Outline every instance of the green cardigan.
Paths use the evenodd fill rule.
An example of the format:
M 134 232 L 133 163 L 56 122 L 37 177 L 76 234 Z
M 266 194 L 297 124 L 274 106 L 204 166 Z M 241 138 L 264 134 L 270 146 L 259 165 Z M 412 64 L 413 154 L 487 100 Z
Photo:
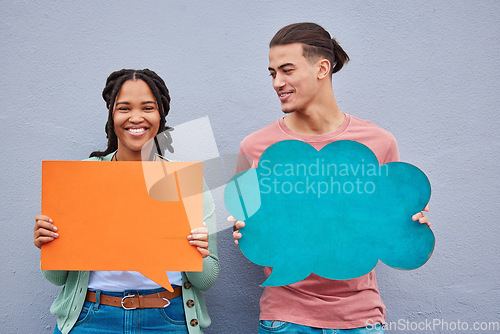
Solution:
M 182 296 L 188 330 L 190 334 L 196 334 L 203 333 L 203 328 L 208 327 L 211 323 L 204 300 L 202 292 L 210 288 L 216 280 L 220 271 L 220 267 L 217 252 L 215 206 L 211 194 L 208 190 L 206 183 L 204 181 L 203 208 L 203 221 L 205 221 L 210 232 L 209 237 L 209 247 L 210 255 L 203 259 L 203 272 L 182 272 Z M 50 308 L 50 312 L 58 316 L 57 323 L 59 329 L 62 333 L 66 334 L 72 329 L 78 318 L 85 300 L 89 278 L 90 271 L 42 271 L 42 273 L 48 281 L 59 286 L 64 285 L 61 292 Z M 110 161 L 114 152 L 106 156 L 86 159 L 92 161 Z M 188 299 L 194 301 L 194 306 L 188 308 L 187 303 Z

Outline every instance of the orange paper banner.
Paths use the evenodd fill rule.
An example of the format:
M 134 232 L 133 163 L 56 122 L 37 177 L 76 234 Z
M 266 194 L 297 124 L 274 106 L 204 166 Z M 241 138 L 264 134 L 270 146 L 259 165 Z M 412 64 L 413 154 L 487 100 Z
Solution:
M 42 214 L 51 217 L 60 237 L 41 247 L 41 266 L 43 270 L 137 271 L 169 290 L 173 290 L 164 271 L 202 271 L 202 257 L 196 248 L 190 245 L 187 238 L 193 228 L 202 226 L 203 212 L 203 167 L 201 162 L 169 162 L 163 161 L 145 162 L 55 161 L 43 161 L 42 166 Z

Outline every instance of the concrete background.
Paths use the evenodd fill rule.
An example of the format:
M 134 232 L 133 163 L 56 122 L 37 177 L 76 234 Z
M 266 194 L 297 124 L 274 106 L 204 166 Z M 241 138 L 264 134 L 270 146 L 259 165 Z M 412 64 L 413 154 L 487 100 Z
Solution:
M 499 257 L 499 104 L 500 54 L 499 31 L 500 1 L 263 1 L 60 1 L 12 1 L 0 0 L 0 78 L 1 211 L 0 333 L 50 333 L 56 323 L 48 308 L 60 290 L 44 280 L 39 271 L 39 250 L 33 246 L 32 235 L 35 215 L 40 212 L 41 160 L 81 160 L 92 151 L 105 148 L 104 126 L 107 113 L 100 95 L 108 73 L 121 68 L 151 68 L 164 78 L 172 94 L 172 109 L 167 121 L 176 125 L 208 114 L 221 155 L 235 153 L 243 137 L 282 116 L 267 70 L 268 42 L 279 28 L 292 22 L 311 21 L 319 23 L 337 38 L 352 60 L 334 79 L 334 88 L 341 110 L 371 121 L 393 132 L 398 141 L 402 160 L 417 165 L 429 176 L 433 189 L 430 218 L 437 242 L 433 257 L 423 268 L 409 272 L 398 271 L 379 263 L 377 271 L 380 290 L 387 307 L 388 321 L 421 323 L 438 319 L 449 323 L 468 322 L 470 333 L 473 322 L 498 321 L 500 312 Z M 258 324 L 258 305 L 263 277 L 260 268 L 248 262 L 233 243 L 230 231 L 219 232 L 219 252 L 223 268 L 217 285 L 205 294 L 213 323 L 206 333 L 256 333 Z M 227 213 L 222 202 L 222 189 L 215 189 L 219 224 L 223 229 Z M 433 333 L 447 332 L 438 327 Z

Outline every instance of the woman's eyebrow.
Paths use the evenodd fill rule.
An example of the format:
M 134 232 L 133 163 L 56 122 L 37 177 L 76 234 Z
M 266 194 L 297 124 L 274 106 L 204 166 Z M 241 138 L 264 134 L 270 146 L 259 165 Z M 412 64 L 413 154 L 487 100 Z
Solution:
M 116 105 L 125 104 L 125 105 L 129 105 L 131 103 L 127 101 L 120 101 L 116 103 Z M 147 104 L 151 104 L 149 103 L 156 104 L 156 102 L 154 101 L 145 101 L 141 102 L 142 105 Z

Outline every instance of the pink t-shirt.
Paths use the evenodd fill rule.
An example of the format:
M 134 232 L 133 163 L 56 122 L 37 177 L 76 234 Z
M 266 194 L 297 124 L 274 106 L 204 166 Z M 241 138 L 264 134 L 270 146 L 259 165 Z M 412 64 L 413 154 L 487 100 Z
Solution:
M 275 287 L 266 287 L 260 301 L 260 320 L 280 320 L 313 327 L 341 329 L 364 327 L 372 323 L 385 322 L 385 307 L 380 297 L 378 289 L 374 270 L 361 277 L 348 280 L 331 280 L 312 274 L 301 282 L 285 286 Z M 364 144 L 374 152 L 380 164 L 399 161 L 399 154 L 396 140 L 391 133 L 367 121 L 346 114 L 346 117 L 340 128 L 333 132 L 320 135 L 303 135 L 292 132 L 285 124 L 282 118 L 247 136 L 241 143 L 237 169 L 240 171 L 257 166 L 260 157 L 266 148 L 279 141 L 292 139 L 306 142 L 319 150 L 329 143 L 340 140 L 351 140 Z M 265 274 L 270 275 L 272 268 L 264 268 Z

